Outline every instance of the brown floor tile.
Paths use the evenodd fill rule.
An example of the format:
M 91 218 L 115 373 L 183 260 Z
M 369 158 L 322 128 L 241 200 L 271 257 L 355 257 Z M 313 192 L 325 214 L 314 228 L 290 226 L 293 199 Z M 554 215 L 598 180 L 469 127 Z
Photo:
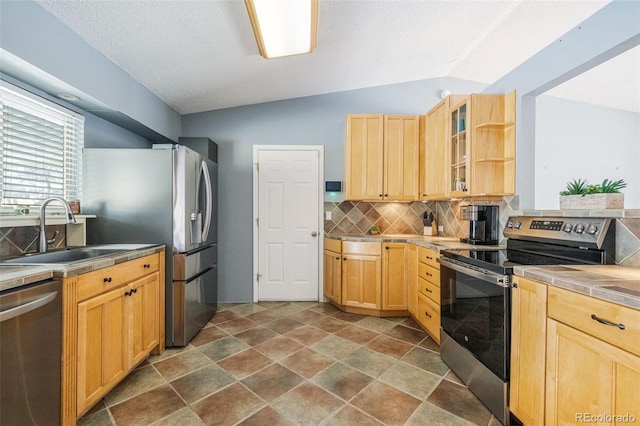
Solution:
M 307 348 L 300 351 L 279 362 L 296 373 L 306 378 L 310 378 L 334 363 L 334 360 Z
M 202 346 L 199 349 L 202 353 L 214 361 L 218 361 L 246 349 L 251 347 L 244 342 L 234 337 L 227 337 L 222 339 L 221 339 Z
M 310 309 L 326 314 L 327 315 L 331 315 L 339 311 L 339 309 L 329 303 L 322 303 Z
M 344 403 L 340 400 L 319 387 L 309 383 L 304 383 L 272 402 L 272 406 L 283 414 L 297 425 L 318 425 L 325 419 L 338 410 Z
M 414 346 L 393 338 L 382 335 L 369 342 L 366 346 L 367 347 L 381 353 L 392 357 L 396 359 L 399 359 L 412 349 Z
M 415 345 L 421 342 L 428 335 L 423 330 L 419 330 L 401 325 L 397 325 L 384 333 L 386 335 L 411 344 Z
M 440 348 L 439 344 L 434 341 L 432 337 L 426 337 L 418 346 L 428 349 L 435 352 L 440 353 Z
M 350 405 L 347 405 L 325 423 L 322 425 L 327 426 L 382 426 L 382 423 Z M 424 423 L 425 426 L 430 423 Z
M 332 315 L 330 315 L 334 318 L 343 321 L 351 323 L 355 323 L 358 322 L 364 318 L 364 316 L 340 311 L 339 311 Z
M 191 405 L 193 409 L 207 425 L 232 425 L 242 420 L 255 413 L 265 405 L 263 401 L 241 384 L 237 383 Z
M 245 318 L 250 320 L 258 324 L 264 324 L 281 318 L 281 314 L 277 313 L 270 309 L 251 314 L 246 316 Z
M 366 375 L 341 363 L 336 363 L 314 377 L 313 381 L 324 389 L 345 400 L 348 401 L 356 395 L 370 383 L 373 379 Z
M 252 346 L 260 344 L 279 335 L 279 334 L 272 330 L 266 328 L 260 327 L 247 330 L 234 335 L 237 338 Z
M 191 403 L 223 388 L 235 382 L 237 380 L 224 370 L 216 365 L 211 365 L 198 370 L 171 382 L 170 384 L 176 391 L 187 403 Z
M 308 309 L 293 314 L 288 316 L 288 318 L 306 324 L 310 324 L 314 322 L 314 321 L 318 321 L 327 317 L 324 314 Z
M 214 325 L 226 322 L 232 320 L 240 318 L 240 316 L 232 311 L 227 310 L 223 311 L 220 311 L 215 314 L 208 322 Z
M 473 394 L 470 390 L 463 386 L 451 382 L 447 380 L 443 380 L 427 399 L 428 402 L 476 424 L 487 425 L 491 417 L 491 413 Z
M 218 365 L 226 370 L 239 380 L 267 366 L 273 362 L 271 360 L 253 349 L 248 349 L 244 351 L 218 362 Z
M 175 391 L 167 384 L 165 384 L 114 406 L 109 408 L 118 426 L 149 424 L 166 416 L 182 408 L 185 404 Z
M 304 346 L 291 339 L 283 336 L 279 336 L 255 346 L 255 349 L 271 358 L 272 360 L 277 361 L 296 352 L 304 347 Z
M 217 327 L 213 326 L 202 330 L 191 340 L 190 344 L 197 347 L 228 336 L 228 334 Z
M 304 381 L 303 378 L 284 367 L 279 364 L 273 364 L 242 380 L 243 384 L 266 401 L 269 402 L 285 393 Z
M 374 382 L 351 401 L 351 404 L 359 408 L 387 425 L 403 425 L 420 405 L 419 400 L 392 387 L 379 382 Z
M 160 355 L 151 355 L 146 359 L 151 365 L 165 359 L 167 359 L 180 353 L 190 350 L 195 347 L 190 344 L 183 347 L 172 347 L 166 348 L 164 352 Z
M 413 318 L 409 317 L 403 321 L 399 324 L 401 325 L 415 329 L 419 330 L 423 330 L 422 328 Z
M 212 363 L 211 359 L 206 356 L 196 349 L 194 349 L 181 353 L 173 357 L 154 364 L 155 368 L 169 381 Z
M 304 345 L 310 345 L 328 336 L 328 333 L 311 326 L 305 326 L 292 330 L 283 335 L 294 340 L 295 340 Z
M 105 396 L 104 401 L 107 406 L 112 406 L 132 397 L 139 395 L 167 382 L 151 365 L 134 371 L 130 374 L 112 390 Z
M 281 334 L 284 334 L 297 328 L 305 326 L 304 324 L 298 321 L 292 320 L 287 318 L 283 318 L 278 320 L 270 322 L 264 326 L 268 327 L 268 328 Z
M 293 426 L 295 425 L 270 407 L 268 406 L 259 411 L 255 414 L 238 424 L 238 426 L 242 425 L 243 426 Z
M 449 367 L 441 360 L 440 354 L 427 350 L 416 347 L 400 360 L 428 371 L 441 376 L 445 375 L 449 371 Z
M 347 339 L 359 344 L 364 344 L 372 340 L 380 335 L 379 333 L 353 325 L 348 327 L 341 330 L 335 334 L 340 337 Z
M 230 334 L 236 334 L 249 329 L 253 328 L 257 326 L 257 324 L 245 318 L 239 318 L 217 325 L 220 329 L 225 331 Z
M 445 376 L 444 378 L 450 381 L 464 386 L 464 384 L 460 378 L 452 371 L 450 370 Z
M 318 320 L 314 321 L 309 324 L 317 328 L 325 331 L 329 333 L 335 333 L 349 326 L 351 324 L 344 321 L 339 320 L 331 317 L 324 316 L 324 317 Z

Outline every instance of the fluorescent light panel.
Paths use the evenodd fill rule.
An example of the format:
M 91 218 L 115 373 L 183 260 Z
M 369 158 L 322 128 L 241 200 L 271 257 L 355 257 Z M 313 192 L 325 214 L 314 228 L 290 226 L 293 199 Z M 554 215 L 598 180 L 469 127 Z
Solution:
M 307 53 L 311 53 L 315 47 L 316 43 L 318 0 L 244 0 L 249 15 L 260 53 L 266 59 Z

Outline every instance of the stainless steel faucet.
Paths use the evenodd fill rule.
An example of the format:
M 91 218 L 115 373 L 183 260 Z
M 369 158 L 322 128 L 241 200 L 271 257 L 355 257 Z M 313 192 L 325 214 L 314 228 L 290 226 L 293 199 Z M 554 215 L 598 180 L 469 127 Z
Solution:
M 54 196 L 47 199 L 41 204 L 40 209 L 40 247 L 39 251 L 42 253 L 47 251 L 48 242 L 45 231 L 45 211 L 48 204 L 52 201 L 59 201 L 63 206 L 65 210 L 67 223 L 76 223 L 76 219 L 72 213 L 69 203 L 61 197 Z

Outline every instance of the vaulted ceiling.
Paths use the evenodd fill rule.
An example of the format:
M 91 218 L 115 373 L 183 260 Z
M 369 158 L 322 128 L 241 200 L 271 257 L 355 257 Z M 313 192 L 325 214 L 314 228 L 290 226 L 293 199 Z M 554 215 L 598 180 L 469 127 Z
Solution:
M 607 4 L 609 0 L 567 1 L 506 0 L 463 1 L 399 0 L 320 0 L 317 48 L 312 54 L 266 60 L 259 55 L 243 0 L 185 0 L 163 1 L 119 0 L 84 1 L 68 0 L 36 0 L 40 5 L 131 76 L 182 114 L 417 80 L 448 76 L 490 84 L 557 39 Z M 635 69 L 628 70 L 615 66 L 607 72 L 626 73 L 615 77 L 617 82 L 635 76 L 636 86 L 640 60 L 640 52 L 635 48 L 628 61 Z M 572 99 L 587 94 L 583 88 L 569 88 L 560 95 Z M 601 91 L 592 84 L 589 93 Z

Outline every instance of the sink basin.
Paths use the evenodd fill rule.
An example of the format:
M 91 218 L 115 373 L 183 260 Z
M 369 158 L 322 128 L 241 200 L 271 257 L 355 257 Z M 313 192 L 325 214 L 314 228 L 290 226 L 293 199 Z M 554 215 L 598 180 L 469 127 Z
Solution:
M 127 250 L 112 248 L 78 247 L 58 251 L 54 251 L 43 253 L 38 253 L 8 260 L 1 262 L 5 264 L 23 265 L 28 264 L 67 264 L 79 261 L 93 259 L 125 251 Z

